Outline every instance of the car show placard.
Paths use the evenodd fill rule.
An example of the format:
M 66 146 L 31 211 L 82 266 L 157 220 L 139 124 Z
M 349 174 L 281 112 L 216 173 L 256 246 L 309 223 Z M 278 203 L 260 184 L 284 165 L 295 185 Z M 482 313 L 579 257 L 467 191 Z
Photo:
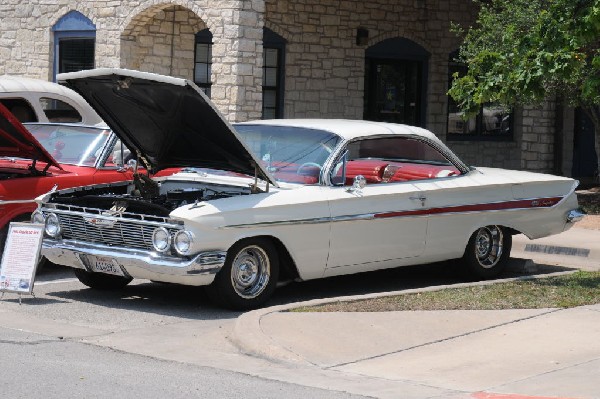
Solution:
M 0 266 L 0 292 L 13 292 L 23 294 L 32 294 L 35 275 L 41 247 L 44 229 L 44 225 L 40 224 L 24 223 L 18 223 L 12 222 L 9 227 L 8 234 Z

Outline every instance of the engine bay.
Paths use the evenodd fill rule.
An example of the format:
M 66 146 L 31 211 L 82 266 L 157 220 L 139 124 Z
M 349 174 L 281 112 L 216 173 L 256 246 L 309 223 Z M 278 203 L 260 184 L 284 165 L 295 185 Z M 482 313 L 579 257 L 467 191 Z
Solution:
M 126 182 L 77 188 L 63 191 L 54 195 L 50 202 L 98 209 L 113 210 L 124 212 L 167 217 L 172 210 L 185 205 L 242 195 L 247 195 L 251 193 L 250 187 L 215 184 L 198 181 L 173 180 L 155 181 L 144 175 L 136 175 L 133 182 Z

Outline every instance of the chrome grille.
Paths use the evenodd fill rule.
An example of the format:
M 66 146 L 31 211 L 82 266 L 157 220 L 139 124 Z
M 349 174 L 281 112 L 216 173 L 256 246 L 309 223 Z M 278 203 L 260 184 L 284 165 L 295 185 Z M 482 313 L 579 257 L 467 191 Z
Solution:
M 84 242 L 96 243 L 111 246 L 133 248 L 153 251 L 152 234 L 157 227 L 165 227 L 172 234 L 182 229 L 183 225 L 167 218 L 148 215 L 129 214 L 125 212 L 115 215 L 106 210 L 54 204 L 47 204 L 52 206 L 41 209 L 45 213 L 52 212 L 58 216 L 62 231 L 61 235 L 65 239 L 71 239 Z M 89 222 L 91 220 L 101 222 L 99 223 Z

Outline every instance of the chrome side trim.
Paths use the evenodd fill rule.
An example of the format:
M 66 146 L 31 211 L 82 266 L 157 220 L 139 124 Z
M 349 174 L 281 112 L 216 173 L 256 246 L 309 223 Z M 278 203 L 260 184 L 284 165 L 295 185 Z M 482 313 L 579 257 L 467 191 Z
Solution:
M 574 210 L 569 211 L 566 218 L 568 223 L 575 223 L 582 220 L 584 217 L 586 215 L 578 210 L 574 209 Z
M 215 274 L 223 267 L 227 252 L 218 250 L 202 252 L 191 258 L 186 258 L 160 254 L 149 251 L 135 249 L 110 247 L 105 245 L 82 242 L 75 240 L 59 240 L 44 238 L 42 245 L 42 253 L 60 255 L 69 252 L 80 260 L 82 255 L 93 255 L 113 258 L 128 274 L 128 267 L 133 266 L 166 275 Z
M 10 204 L 27 203 L 34 203 L 37 201 L 34 199 L 31 199 L 27 200 L 0 200 L 0 205 Z
M 310 224 L 314 224 L 327 223 L 331 222 L 331 217 L 324 217 L 322 218 L 298 219 L 292 220 L 274 221 L 268 222 L 250 223 L 230 225 L 219 227 L 219 229 L 242 228 L 259 227 L 276 226 L 287 225 Z
M 480 206 L 499 204 L 514 202 L 533 202 L 544 198 L 534 198 L 514 200 L 497 201 L 493 202 L 478 204 L 452 205 L 440 208 L 436 207 L 424 208 L 396 211 L 384 211 L 375 213 L 371 213 L 350 215 L 343 215 L 331 217 L 285 220 L 254 223 L 239 224 L 222 226 L 220 229 L 242 228 L 250 228 L 293 225 L 304 224 L 313 224 L 339 222 L 367 220 L 390 218 L 411 217 L 428 217 L 432 215 L 444 215 L 467 214 L 494 212 L 508 212 L 533 209 L 551 209 L 555 208 L 565 201 L 568 196 L 568 194 L 552 206 L 540 206 L 518 207 L 502 209 L 462 210 L 455 210 L 458 208 L 476 206 Z M 443 209 L 447 208 L 446 212 L 429 212 L 438 209 Z

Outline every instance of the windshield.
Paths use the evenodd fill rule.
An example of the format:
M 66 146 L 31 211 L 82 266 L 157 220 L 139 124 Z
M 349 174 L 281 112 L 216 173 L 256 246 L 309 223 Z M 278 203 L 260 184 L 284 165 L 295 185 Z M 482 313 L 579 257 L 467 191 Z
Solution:
M 101 152 L 110 136 L 111 131 L 108 129 L 78 125 L 46 124 L 34 124 L 26 123 L 25 126 L 55 160 L 59 163 L 93 167 L 96 163 L 96 159 L 100 156 Z
M 314 184 L 318 183 L 321 170 L 325 162 L 337 144 L 341 140 L 338 136 L 329 132 L 306 128 L 282 126 L 254 125 L 235 125 L 236 130 L 245 143 L 258 159 L 262 160 L 264 167 L 274 176 L 277 181 L 291 183 Z

